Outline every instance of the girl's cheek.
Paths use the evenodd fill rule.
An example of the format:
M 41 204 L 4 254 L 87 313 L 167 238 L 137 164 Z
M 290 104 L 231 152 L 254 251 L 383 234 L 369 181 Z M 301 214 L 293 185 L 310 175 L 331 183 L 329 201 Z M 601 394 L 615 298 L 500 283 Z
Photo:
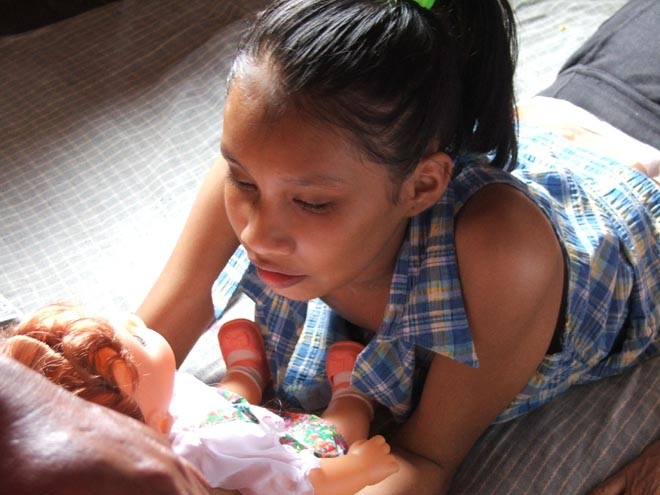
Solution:
M 236 233 L 238 233 L 238 229 L 245 223 L 247 216 L 245 211 L 246 207 L 241 200 L 239 195 L 235 191 L 231 191 L 231 188 L 225 188 L 225 204 L 226 214 L 230 224 Z

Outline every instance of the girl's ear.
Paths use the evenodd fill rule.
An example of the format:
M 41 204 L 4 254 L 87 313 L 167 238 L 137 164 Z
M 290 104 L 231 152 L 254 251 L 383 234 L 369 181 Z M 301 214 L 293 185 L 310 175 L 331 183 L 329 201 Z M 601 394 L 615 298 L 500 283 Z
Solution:
M 452 159 L 446 153 L 438 152 L 427 156 L 421 160 L 413 172 L 404 182 L 402 188 L 401 200 L 405 202 L 405 207 L 409 216 L 413 216 L 418 214 L 437 203 L 445 192 L 451 178 L 453 163 Z

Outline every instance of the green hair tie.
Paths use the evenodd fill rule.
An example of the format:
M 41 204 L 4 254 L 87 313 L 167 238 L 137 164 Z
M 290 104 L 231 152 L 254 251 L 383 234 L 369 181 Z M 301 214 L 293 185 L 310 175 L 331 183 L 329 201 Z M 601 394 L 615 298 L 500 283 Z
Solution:
M 423 8 L 427 9 L 431 9 L 433 6 L 435 2 L 435 0 L 415 0 L 415 2 L 421 6 Z

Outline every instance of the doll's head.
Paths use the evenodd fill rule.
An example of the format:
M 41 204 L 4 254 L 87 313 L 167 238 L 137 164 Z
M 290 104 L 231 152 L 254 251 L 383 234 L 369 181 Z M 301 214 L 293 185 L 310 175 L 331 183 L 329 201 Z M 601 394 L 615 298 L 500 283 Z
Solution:
M 140 319 L 131 315 L 127 320 L 116 323 L 101 317 L 93 316 L 72 305 L 57 304 L 44 307 L 6 331 L 0 344 L 0 352 L 41 373 L 54 383 L 63 387 L 82 398 L 110 408 L 140 420 L 164 433 L 168 432 L 171 425 L 168 409 L 172 394 L 175 361 L 172 350 L 163 337 L 144 326 Z
M 454 158 L 459 152 L 494 153 L 493 165 L 503 167 L 516 155 L 516 139 L 513 115 L 513 76 L 516 54 L 515 25 L 511 7 L 506 0 L 442 0 L 428 10 L 412 0 L 274 0 L 256 19 L 232 68 L 229 89 L 259 74 L 268 74 L 269 80 L 264 88 L 270 100 L 270 118 L 293 108 L 306 114 L 314 121 L 331 125 L 346 132 L 358 150 L 371 160 L 387 166 L 395 180 L 407 177 L 425 155 L 442 151 Z

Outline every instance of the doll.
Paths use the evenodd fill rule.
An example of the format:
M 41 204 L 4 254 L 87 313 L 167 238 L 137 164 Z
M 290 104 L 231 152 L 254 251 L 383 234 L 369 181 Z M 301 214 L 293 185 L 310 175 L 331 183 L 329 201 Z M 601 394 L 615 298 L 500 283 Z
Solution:
M 256 405 L 269 378 L 261 335 L 256 325 L 246 320 L 236 320 L 224 325 L 219 334 L 222 353 L 227 363 L 226 379 L 217 387 L 212 387 L 187 374 L 176 372 L 173 350 L 161 335 L 145 326 L 139 318 L 132 316 L 120 323 L 87 314 L 75 306 L 51 305 L 41 309 L 6 332 L 0 350 L 82 398 L 111 408 L 144 422 L 169 437 L 173 450 L 193 463 L 213 486 L 237 490 L 244 494 L 273 493 L 349 495 L 383 479 L 399 469 L 383 436 L 357 440 L 354 432 L 348 431 L 349 448 L 345 456 L 343 439 L 329 422 L 313 415 L 280 415 Z M 359 423 L 371 414 L 367 401 L 352 391 L 346 378 L 358 350 L 354 343 L 338 343 L 335 355 L 328 358 L 328 373 L 333 386 L 333 398 L 328 409 L 341 432 L 341 424 Z M 356 430 L 358 435 L 368 430 L 368 424 Z

